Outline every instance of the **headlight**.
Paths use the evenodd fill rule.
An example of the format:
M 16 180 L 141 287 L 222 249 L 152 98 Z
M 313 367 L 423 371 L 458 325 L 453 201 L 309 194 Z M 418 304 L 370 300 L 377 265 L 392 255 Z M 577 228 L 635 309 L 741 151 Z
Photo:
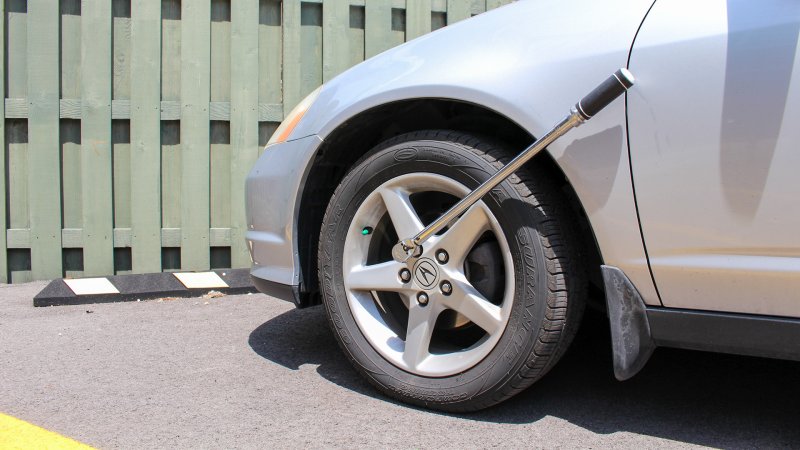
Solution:
M 317 98 L 323 86 L 320 86 L 311 93 L 294 108 L 283 121 L 271 137 L 267 144 L 267 146 L 279 143 L 285 142 L 289 137 L 306 112 Z

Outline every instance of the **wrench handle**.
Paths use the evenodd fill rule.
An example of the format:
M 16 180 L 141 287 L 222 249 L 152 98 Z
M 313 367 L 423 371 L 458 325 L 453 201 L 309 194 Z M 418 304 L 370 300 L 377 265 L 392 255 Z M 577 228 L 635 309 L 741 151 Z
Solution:
M 599 85 L 576 104 L 576 108 L 585 121 L 589 119 L 621 95 L 634 84 L 634 77 L 626 68 L 620 68 Z

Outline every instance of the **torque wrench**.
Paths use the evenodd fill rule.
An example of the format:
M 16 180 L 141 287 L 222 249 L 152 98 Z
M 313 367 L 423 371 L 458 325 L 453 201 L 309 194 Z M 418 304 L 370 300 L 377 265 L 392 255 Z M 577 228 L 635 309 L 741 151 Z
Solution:
M 414 236 L 399 241 L 392 249 L 392 257 L 399 262 L 405 262 L 422 254 L 422 245 L 431 237 L 458 218 L 486 194 L 502 182 L 547 146 L 570 130 L 587 121 L 621 95 L 634 84 L 634 77 L 626 68 L 620 68 L 573 106 L 567 116 L 553 128 L 540 138 L 530 145 L 501 169 L 481 184 L 439 217 Z

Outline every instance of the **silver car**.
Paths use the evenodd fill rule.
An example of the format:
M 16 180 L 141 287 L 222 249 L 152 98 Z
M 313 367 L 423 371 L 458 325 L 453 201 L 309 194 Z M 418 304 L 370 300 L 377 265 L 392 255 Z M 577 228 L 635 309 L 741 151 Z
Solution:
M 657 345 L 791 359 L 800 359 L 800 76 L 795 80 L 800 29 L 800 4 L 792 0 L 607 0 L 531 0 L 516 2 L 409 42 L 356 66 L 309 95 L 278 129 L 247 179 L 248 243 L 253 258 L 252 275 L 259 290 L 302 307 L 323 303 L 335 338 L 356 369 L 382 392 L 407 402 L 447 411 L 469 411 L 488 407 L 511 397 L 543 377 L 567 350 L 588 304 L 606 310 L 610 325 L 615 374 L 621 381 L 639 372 Z M 577 99 L 621 66 L 629 69 L 638 80 L 623 99 L 616 100 L 586 124 L 564 135 L 422 246 L 422 252 L 404 263 L 393 259 L 392 248 L 400 240 L 416 234 L 562 118 Z

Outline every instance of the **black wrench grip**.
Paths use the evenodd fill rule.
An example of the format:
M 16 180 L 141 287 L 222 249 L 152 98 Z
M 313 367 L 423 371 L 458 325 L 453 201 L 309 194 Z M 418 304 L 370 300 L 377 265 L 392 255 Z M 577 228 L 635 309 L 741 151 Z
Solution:
M 626 69 L 620 68 L 583 98 L 576 104 L 576 108 L 584 120 L 588 120 L 624 93 L 634 84 L 634 76 Z

